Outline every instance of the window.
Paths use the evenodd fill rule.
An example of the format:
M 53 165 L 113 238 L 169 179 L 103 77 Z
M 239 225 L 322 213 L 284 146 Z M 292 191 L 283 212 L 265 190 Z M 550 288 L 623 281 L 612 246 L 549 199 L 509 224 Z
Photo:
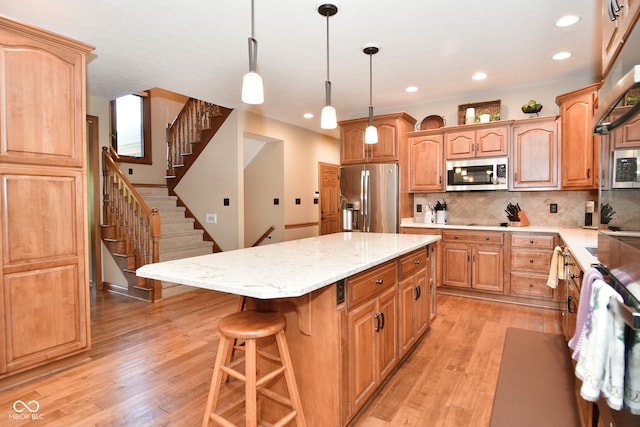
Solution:
M 139 94 L 132 94 L 123 96 L 111 101 L 111 109 L 112 145 L 120 157 L 123 162 L 152 164 L 151 151 L 150 106 L 149 92 L 144 92 Z

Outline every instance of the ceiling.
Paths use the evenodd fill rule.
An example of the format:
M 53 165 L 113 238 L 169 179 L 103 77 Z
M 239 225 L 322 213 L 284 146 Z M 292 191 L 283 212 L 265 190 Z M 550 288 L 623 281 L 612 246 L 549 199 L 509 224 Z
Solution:
M 326 72 L 326 18 L 316 11 L 322 0 L 255 0 L 255 37 L 258 41 L 258 72 L 262 75 L 265 88 L 265 103 L 257 106 L 247 106 L 240 101 L 242 75 L 248 71 L 247 39 L 250 35 L 251 0 L 53 0 L 0 0 L 1 14 L 96 46 L 88 60 L 88 95 L 110 99 L 125 94 L 158 87 L 232 108 L 243 108 L 285 122 L 319 131 L 320 111 L 324 104 Z M 599 21 L 601 2 L 594 0 L 483 0 L 431 1 L 334 0 L 340 11 L 330 19 L 330 77 L 332 84 L 332 102 L 340 120 L 367 116 L 369 100 L 369 59 L 362 51 L 363 46 L 375 42 L 381 51 L 373 57 L 373 104 L 376 112 L 402 111 L 406 105 L 422 104 L 473 93 L 561 80 L 579 75 L 595 79 L 600 75 Z M 555 20 L 566 14 L 577 14 L 582 20 L 568 29 L 555 27 Z M 565 61 L 552 61 L 551 56 L 560 51 L 570 51 L 573 55 Z M 474 81 L 470 77 L 479 70 L 489 75 L 484 81 Z M 413 85 L 420 89 L 414 93 L 406 93 L 404 88 Z M 302 118 L 308 111 L 316 116 L 311 119 Z

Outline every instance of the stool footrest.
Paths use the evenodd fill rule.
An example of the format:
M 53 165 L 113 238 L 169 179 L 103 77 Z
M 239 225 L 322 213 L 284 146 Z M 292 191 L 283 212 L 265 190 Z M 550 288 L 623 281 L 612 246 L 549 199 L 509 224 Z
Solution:
M 262 395 L 272 400 L 290 408 L 293 408 L 294 406 L 291 400 L 287 397 L 277 393 L 265 388 L 260 388 L 256 390 Z
M 221 370 L 228 375 L 241 381 L 246 382 L 246 376 L 240 372 L 230 368 L 226 366 L 220 366 L 219 370 Z
M 277 376 L 283 373 L 286 368 L 284 366 L 280 367 L 279 367 L 268 373 L 259 378 L 256 383 L 256 386 L 262 386 L 270 381 Z

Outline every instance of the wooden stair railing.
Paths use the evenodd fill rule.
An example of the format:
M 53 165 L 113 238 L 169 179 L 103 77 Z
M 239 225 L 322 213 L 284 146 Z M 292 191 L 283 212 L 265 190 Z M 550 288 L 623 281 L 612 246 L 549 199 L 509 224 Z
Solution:
M 257 246 L 266 238 L 275 230 L 275 226 L 272 225 L 263 234 L 251 247 L 253 247 Z
M 174 189 L 189 168 L 233 110 L 190 97 L 178 115 L 173 122 L 167 125 L 166 133 L 167 147 L 167 170 L 166 175 L 169 194 L 174 196 Z
M 119 167 L 115 160 L 117 155 L 112 147 L 103 147 L 102 155 L 103 165 L 103 223 L 115 227 L 114 239 L 122 242 L 121 249 L 123 254 L 133 258 L 133 265 L 129 269 L 134 271 L 142 265 L 159 261 L 160 217 L 157 209 L 150 209 Z M 147 279 L 139 279 L 130 291 L 131 296 L 140 297 L 146 293 L 149 301 L 156 301 L 162 298 L 161 282 Z

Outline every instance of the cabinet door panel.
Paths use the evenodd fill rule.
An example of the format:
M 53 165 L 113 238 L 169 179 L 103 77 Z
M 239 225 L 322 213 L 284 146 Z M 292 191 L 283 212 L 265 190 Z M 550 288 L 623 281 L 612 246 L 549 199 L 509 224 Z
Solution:
M 15 370 L 49 360 L 73 350 L 79 349 L 87 345 L 86 330 L 82 326 L 84 304 L 78 289 L 78 273 L 76 265 L 70 265 L 52 268 L 5 275 L 3 282 L 4 303 L 13 308 L 6 313 L 5 333 L 7 349 L 7 366 L 9 370 Z
M 489 248 L 479 247 L 472 250 L 473 265 L 472 280 L 472 288 L 476 289 L 501 292 L 504 290 L 503 269 L 504 265 L 503 248 L 491 247 Z
M 363 162 L 365 158 L 364 137 L 365 132 L 364 127 L 356 126 L 342 128 L 341 160 L 341 164 L 357 163 Z
M 399 335 L 401 355 L 404 355 L 414 344 L 416 340 L 416 337 L 414 329 L 414 308 L 414 302 L 416 294 L 414 277 L 409 277 L 403 280 L 400 285 L 400 296 L 401 312 L 399 328 Z
M 509 127 L 499 127 L 497 128 L 483 129 L 476 132 L 477 149 L 476 150 L 476 157 L 485 157 L 506 156 L 508 152 L 508 143 Z
M 469 131 L 453 132 L 445 134 L 446 158 L 448 159 L 467 158 L 474 157 L 475 130 Z
M 559 183 L 558 178 L 557 137 L 555 117 L 513 127 L 513 188 L 558 188 Z
M 381 381 L 389 375 L 398 362 L 398 327 L 397 320 L 399 312 L 398 307 L 397 289 L 394 288 L 387 291 L 379 297 L 379 312 L 383 314 L 383 327 L 378 333 L 379 370 L 380 374 L 379 380 Z
M 378 144 L 368 145 L 371 150 L 371 158 L 378 162 L 387 161 L 392 162 L 397 161 L 398 157 L 397 146 L 398 148 L 397 139 L 398 141 L 397 129 L 395 120 L 392 121 L 375 123 L 378 131 Z
M 431 301 L 430 284 L 428 278 L 428 272 L 425 268 L 425 270 L 416 274 L 415 279 L 415 285 L 419 287 L 419 293 L 418 297 L 415 301 L 415 306 L 414 313 L 416 332 L 416 338 L 420 337 L 429 326 L 431 310 Z
M 424 192 L 430 191 L 437 192 L 442 192 L 445 188 L 443 150 L 442 145 L 443 135 L 434 135 L 432 136 L 414 137 L 409 140 L 409 191 L 414 192 Z
M 362 406 L 375 390 L 378 376 L 377 363 L 378 356 L 375 343 L 377 338 L 375 330 L 377 323 L 375 316 L 377 312 L 376 300 L 363 305 L 348 313 L 348 330 L 350 335 L 349 358 L 349 364 L 348 368 L 350 372 L 349 393 L 349 399 L 352 405 L 352 414 Z
M 4 161 L 28 163 L 38 163 L 49 162 L 55 165 L 81 166 L 84 159 L 84 121 L 79 122 L 75 119 L 82 109 L 81 98 L 78 94 L 82 92 L 84 81 L 81 69 L 83 63 L 81 57 L 63 49 L 55 49 L 48 45 L 41 47 L 36 43 L 16 39 L 8 43 L 20 43 L 20 46 L 0 45 L 0 54 L 4 59 L 1 103 L 0 108 L 3 117 L 6 118 L 0 151 L 0 158 Z M 2 38 L 9 37 L 0 31 Z M 21 45 L 28 42 L 31 46 Z
M 469 253 L 467 245 L 444 244 L 443 247 L 443 285 L 470 288 L 469 256 Z

